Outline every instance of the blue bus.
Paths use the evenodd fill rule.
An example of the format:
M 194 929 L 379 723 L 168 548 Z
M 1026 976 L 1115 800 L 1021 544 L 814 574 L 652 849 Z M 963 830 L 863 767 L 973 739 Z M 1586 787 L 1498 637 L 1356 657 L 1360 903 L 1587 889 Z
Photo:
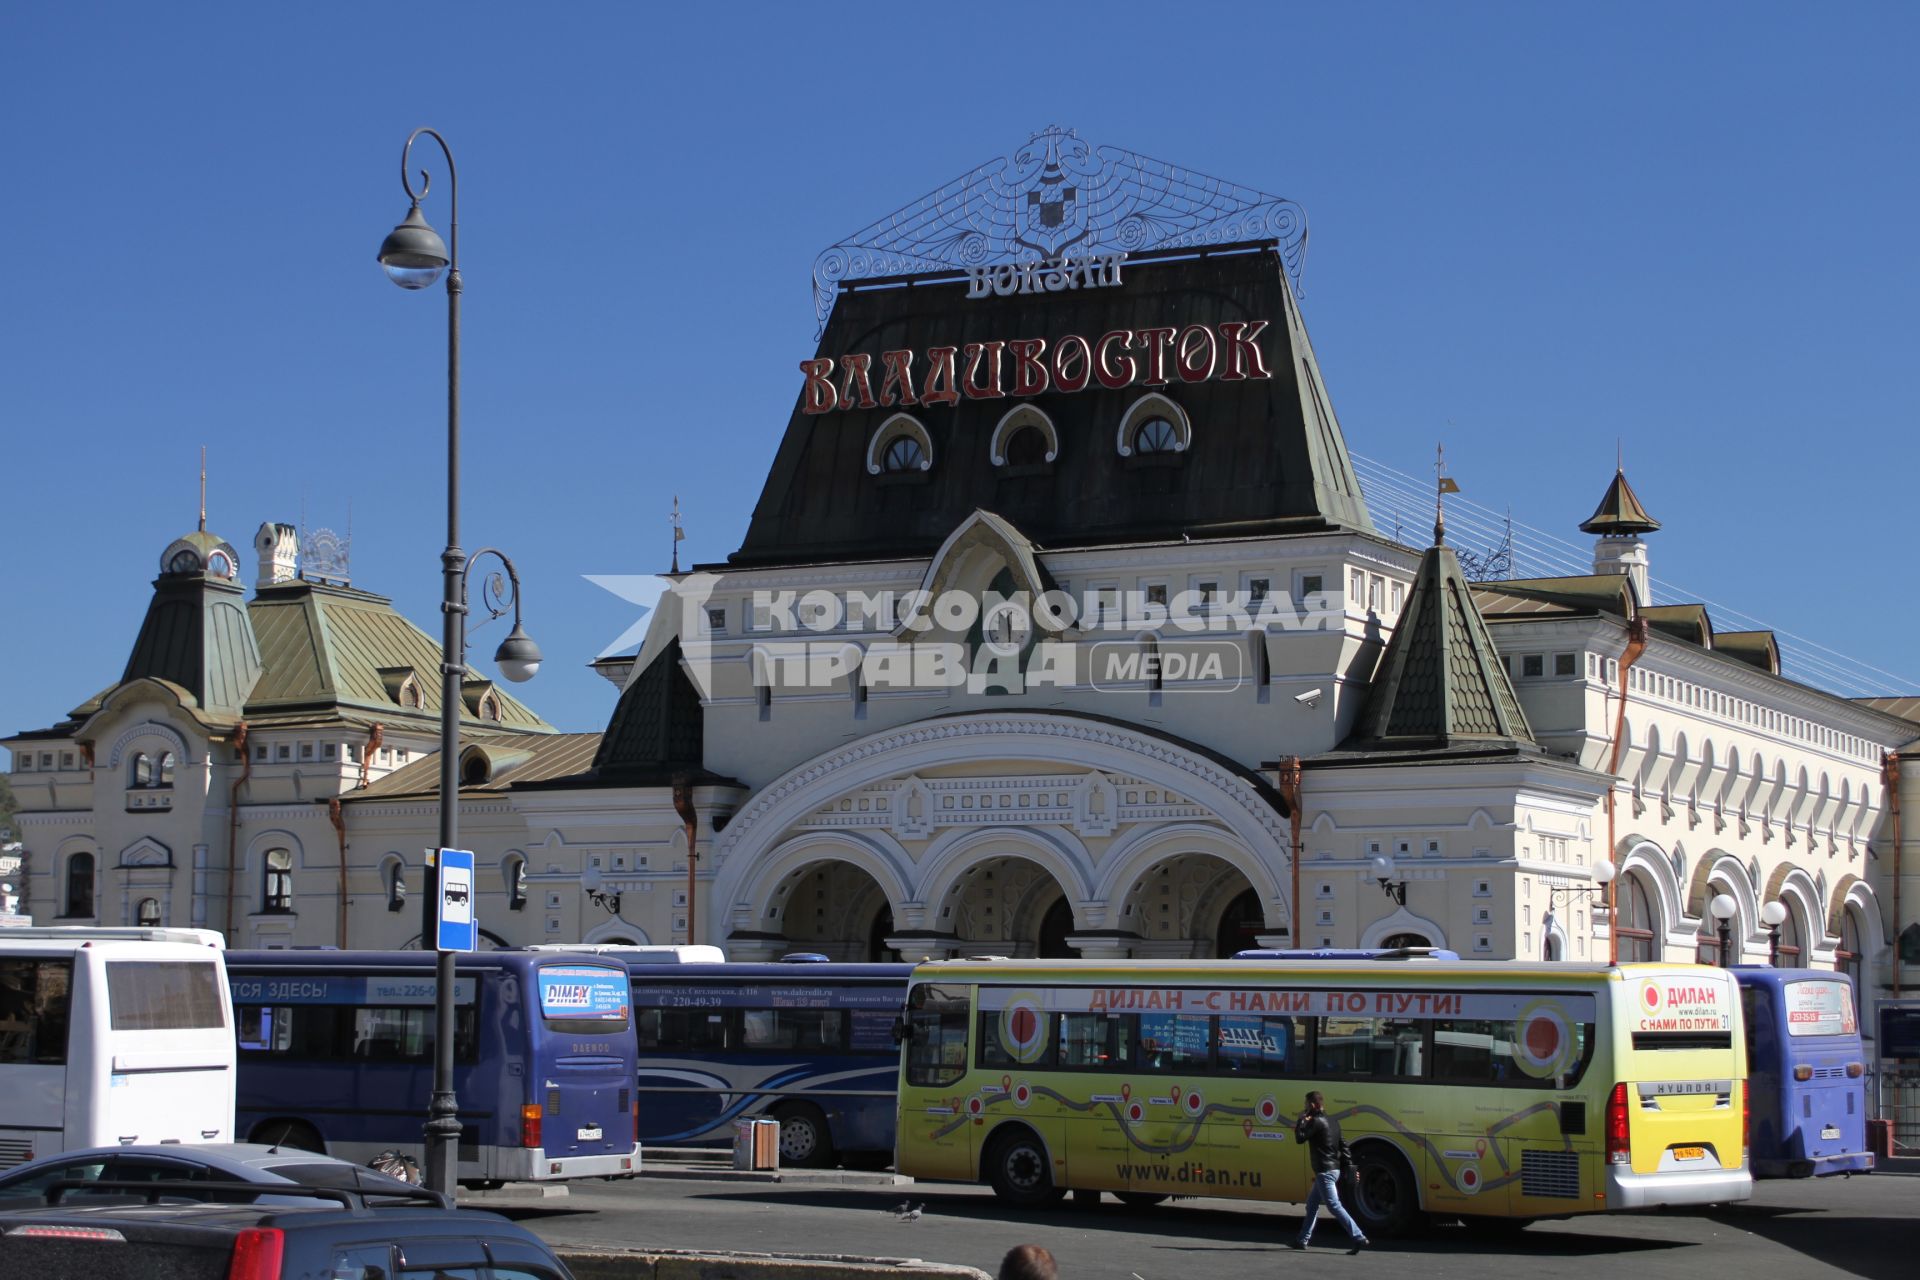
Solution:
M 661 964 L 637 958 L 629 961 L 638 1049 L 639 1133 L 644 1143 L 667 1146 L 709 1146 L 731 1142 L 736 1119 L 763 1117 L 779 1120 L 782 1164 L 815 1168 L 841 1160 L 885 1163 L 893 1152 L 899 1054 L 891 1029 L 904 1001 L 911 965 L 824 962 Z
M 467 1185 L 636 1174 L 640 1165 L 634 1092 L 635 1054 L 627 975 L 621 965 L 590 957 L 496 950 L 457 957 L 454 1078 L 463 1130 L 457 1147 L 457 1177 Z M 422 1159 L 422 1131 L 433 1073 L 435 955 L 427 952 L 363 952 L 330 950 L 229 951 L 226 958 L 237 1035 L 237 1133 L 248 1141 L 278 1143 L 361 1162 L 392 1148 Z
M 1751 1170 L 1756 1178 L 1803 1177 L 1869 1171 L 1874 1167 L 1865 1132 L 1867 1101 L 1864 1046 L 1859 1030 L 1853 983 L 1846 974 L 1822 970 L 1736 966 L 1733 971 L 1741 993 L 1746 1033 Z

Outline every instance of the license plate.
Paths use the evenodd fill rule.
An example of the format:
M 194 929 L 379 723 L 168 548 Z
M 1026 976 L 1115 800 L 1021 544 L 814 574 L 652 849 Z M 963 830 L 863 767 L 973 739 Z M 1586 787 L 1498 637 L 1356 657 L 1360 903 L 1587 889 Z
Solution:
M 603 1137 L 602 1129 L 598 1126 L 577 1129 L 577 1141 L 598 1141 Z
M 1705 1148 L 1696 1146 L 1673 1147 L 1673 1154 L 1677 1160 L 1694 1160 L 1703 1159 L 1706 1153 Z
M 1840 1138 L 1841 1134 L 1837 1126 L 1826 1126 L 1821 1131 L 1821 1138 L 1825 1140 L 1836 1140 Z

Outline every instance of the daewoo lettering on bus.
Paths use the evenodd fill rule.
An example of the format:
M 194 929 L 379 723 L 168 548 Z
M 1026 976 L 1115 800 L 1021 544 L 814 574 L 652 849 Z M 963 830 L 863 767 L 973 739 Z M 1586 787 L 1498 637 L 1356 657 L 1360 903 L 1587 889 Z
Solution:
M 1308 1090 L 1319 1089 L 1357 1156 L 1350 1206 L 1368 1235 L 1405 1232 L 1425 1213 L 1477 1223 L 1563 1217 L 1608 1210 L 1746 1199 L 1752 1192 L 1744 1148 L 1738 1007 L 1724 971 L 1687 967 L 1471 962 L 1388 953 L 1373 959 L 1086 963 L 974 960 L 927 963 L 914 969 L 904 1021 L 896 1164 L 915 1178 L 989 1182 L 1005 1200 L 1044 1205 L 1070 1190 L 1110 1191 L 1137 1205 L 1185 1194 L 1303 1202 L 1310 1187 L 1306 1153 L 1291 1132 Z
M 67 1149 L 133 1143 L 232 1141 L 235 1112 L 235 1051 L 220 936 L 207 930 L 29 927 L 0 930 L 0 1168 Z
M 475 1185 L 635 1174 L 639 1168 L 631 996 L 625 966 L 581 955 L 497 950 L 459 955 L 455 988 L 455 1086 L 463 1128 L 457 1153 L 459 1180 Z M 239 1123 L 248 1140 L 284 1143 L 360 1161 L 395 1147 L 419 1158 L 433 1063 L 434 955 L 418 952 L 327 951 L 231 952 L 228 963 L 239 1043 Z

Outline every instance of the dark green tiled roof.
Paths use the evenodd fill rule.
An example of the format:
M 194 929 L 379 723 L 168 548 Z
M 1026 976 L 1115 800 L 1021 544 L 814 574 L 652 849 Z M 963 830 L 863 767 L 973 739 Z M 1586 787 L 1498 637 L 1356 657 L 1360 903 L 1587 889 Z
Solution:
M 242 589 L 229 583 L 200 575 L 160 576 L 122 676 L 121 684 L 147 678 L 169 682 L 190 693 L 199 711 L 214 717 L 238 717 L 261 674 L 261 664 Z
M 321 705 L 360 710 L 389 721 L 412 718 L 437 725 L 440 712 L 440 644 L 396 611 L 387 598 L 351 588 L 296 581 L 260 589 L 249 610 L 264 670 L 246 706 L 248 717 L 288 712 Z M 482 730 L 554 731 L 531 710 L 496 686 L 493 691 L 501 706 L 500 721 L 484 721 L 464 713 L 463 723 Z M 403 707 L 396 700 L 392 671 L 405 666 L 417 671 L 423 706 Z
M 682 668 L 682 650 L 677 638 L 670 642 L 622 693 L 593 762 L 594 774 L 609 784 L 641 779 L 657 779 L 679 771 L 700 771 L 704 752 L 703 716 L 698 690 Z
M 1350 746 L 1408 745 L 1451 746 L 1465 739 L 1533 742 L 1532 733 L 1452 549 L 1442 545 L 1430 548 L 1421 561 L 1410 597 L 1384 653 Z

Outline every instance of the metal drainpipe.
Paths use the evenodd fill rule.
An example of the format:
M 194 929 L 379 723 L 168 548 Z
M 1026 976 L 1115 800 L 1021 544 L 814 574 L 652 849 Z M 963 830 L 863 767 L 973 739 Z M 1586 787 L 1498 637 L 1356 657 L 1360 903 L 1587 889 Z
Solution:
M 339 891 L 337 917 L 337 948 L 343 951 L 347 949 L 347 912 L 348 890 L 347 865 L 347 843 L 343 812 L 338 796 L 328 798 L 329 819 L 336 832 L 339 852 Z
M 673 803 L 677 813 L 683 821 L 688 842 L 688 907 L 687 942 L 690 946 L 697 941 L 697 890 L 696 879 L 697 857 L 697 810 L 692 799 L 690 779 L 683 774 L 673 780 Z
M 1302 947 L 1300 936 L 1301 922 L 1300 897 L 1301 784 L 1304 763 L 1298 755 L 1288 757 L 1282 762 L 1280 773 L 1280 788 L 1289 808 L 1290 842 L 1289 858 L 1291 883 L 1290 898 L 1290 927 L 1289 946 L 1296 948 Z
M 1625 714 L 1628 697 L 1630 669 L 1645 652 L 1649 641 L 1649 628 L 1645 618 L 1635 617 L 1628 624 L 1628 641 L 1619 663 L 1620 691 L 1613 738 L 1613 748 L 1609 766 L 1610 782 L 1606 797 L 1608 833 L 1607 858 L 1614 858 L 1617 837 L 1615 825 L 1619 763 L 1624 750 Z M 1606 905 L 1609 916 L 1609 965 L 1618 964 L 1617 897 L 1620 875 L 1616 874 L 1607 882 Z
M 231 785 L 229 808 L 229 861 L 225 892 L 225 903 L 223 936 L 231 946 L 238 868 L 237 830 L 238 822 L 238 797 L 241 787 L 250 780 L 251 754 L 247 749 L 248 727 L 244 720 L 237 725 L 233 739 L 234 748 L 240 756 L 242 767 L 240 775 Z
M 1902 867 L 1902 826 L 1899 788 L 1900 778 L 1898 753 L 1883 752 L 1882 775 L 1889 805 L 1893 859 L 1892 996 L 1897 999 L 1902 995 L 1902 960 L 1900 949 L 1902 922 L 1901 891 Z

